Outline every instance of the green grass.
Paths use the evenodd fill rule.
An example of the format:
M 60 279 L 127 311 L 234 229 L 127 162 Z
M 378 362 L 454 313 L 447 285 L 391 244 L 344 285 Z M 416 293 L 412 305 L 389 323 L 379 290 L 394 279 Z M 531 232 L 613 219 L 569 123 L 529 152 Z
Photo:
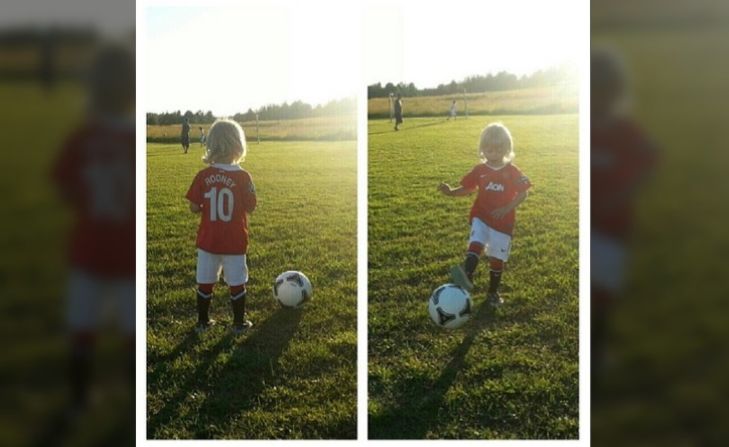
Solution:
M 249 316 L 254 325 L 247 335 L 237 339 L 229 334 L 230 310 L 225 286 L 219 283 L 212 305 L 212 317 L 222 323 L 198 338 L 194 333 L 195 237 L 199 217 L 190 213 L 184 195 L 196 172 L 203 167 L 198 150 L 184 156 L 177 145 L 148 145 L 148 300 L 147 304 L 148 332 L 148 438 L 212 438 L 241 439 L 356 438 L 356 144 L 352 142 L 268 142 L 251 146 L 244 167 L 252 173 L 260 203 L 250 220 L 249 279 Z M 300 310 L 282 310 L 272 297 L 271 286 L 276 275 L 288 269 L 302 270 L 314 285 L 314 298 Z
M 96 399 L 91 411 L 81 416 L 77 426 L 63 427 L 68 401 L 67 372 L 68 342 L 65 321 L 66 284 L 68 268 L 66 248 L 70 214 L 50 180 L 50 170 L 66 137 L 75 129 L 83 115 L 83 91 L 77 84 L 61 82 L 53 92 L 46 93 L 35 82 L 1 82 L 0 87 L 0 103 L 10 105 L 0 109 L 0 119 L 9 131 L 5 143 L 10 148 L 3 157 L 4 174 L 0 178 L 0 188 L 6 195 L 0 234 L 0 288 L 2 292 L 0 338 L 7 343 L 3 353 L 4 404 L 0 409 L 0 445 L 127 445 L 134 440 L 134 390 L 128 387 L 124 377 L 126 356 L 115 333 L 101 332 L 95 363 L 92 392 Z
M 575 87 L 561 86 L 533 88 L 467 94 L 466 98 L 469 115 L 541 114 L 554 114 L 573 113 L 577 111 L 578 96 Z M 454 95 L 407 97 L 403 97 L 403 111 L 405 119 L 409 117 L 447 116 L 453 99 L 457 99 L 457 110 L 459 118 L 464 116 L 466 105 L 462 94 Z M 389 98 L 373 98 L 368 101 L 368 115 L 369 119 L 384 118 L 389 118 Z
M 568 439 L 578 438 L 578 119 L 576 114 L 536 116 L 500 116 L 447 122 L 442 119 L 408 119 L 400 132 L 393 132 L 387 120 L 369 121 L 369 435 L 371 439 L 473 438 Z M 529 176 L 533 184 L 530 196 L 518 210 L 513 250 L 502 284 L 506 305 L 494 312 L 483 305 L 488 278 L 486 265 L 480 264 L 476 279 L 474 320 L 458 331 L 438 329 L 427 316 L 427 300 L 434 288 L 449 281 L 449 267 L 462 261 L 469 232 L 467 217 L 473 198 L 448 198 L 435 191 L 441 180 L 454 184 L 478 162 L 476 151 L 479 134 L 487 122 L 501 120 L 514 134 L 517 165 Z
M 725 142 L 729 92 L 724 86 L 729 76 L 729 60 L 715 56 L 726 52 L 729 34 L 725 19 L 716 27 L 693 26 L 690 22 L 678 30 L 669 20 L 662 20 L 634 32 L 605 28 L 593 34 L 593 43 L 608 43 L 617 48 L 626 59 L 632 86 L 635 118 L 658 147 L 658 165 L 655 173 L 636 198 L 636 224 L 630 247 L 631 260 L 625 292 L 615 304 L 611 317 L 611 367 L 602 379 L 602 399 L 593 401 L 591 426 L 596 445 L 724 445 L 729 437 L 729 412 L 726 406 L 728 357 L 724 354 L 729 327 L 726 323 L 726 306 L 729 289 L 726 282 L 728 237 L 727 232 L 729 184 L 726 173 L 729 157 Z M 727 3 L 715 3 L 724 10 L 715 17 L 727 17 Z M 622 20 L 629 24 L 634 18 L 626 15 Z

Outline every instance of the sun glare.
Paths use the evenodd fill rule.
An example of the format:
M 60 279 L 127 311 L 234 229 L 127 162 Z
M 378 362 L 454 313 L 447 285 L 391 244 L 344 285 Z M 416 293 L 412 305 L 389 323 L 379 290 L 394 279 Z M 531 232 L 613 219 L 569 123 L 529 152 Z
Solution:
M 577 3 L 571 0 L 554 2 L 522 1 L 509 2 L 486 0 L 477 2 L 458 0 L 431 3 L 427 2 L 370 0 L 365 24 L 366 42 L 366 80 L 368 84 L 379 82 L 413 82 L 418 87 L 430 87 L 471 76 L 506 71 L 519 75 L 529 74 L 535 71 L 573 62 L 579 59 L 579 21 Z
M 358 50 L 355 10 L 330 1 L 315 1 L 300 5 L 295 2 L 247 2 L 237 5 L 216 5 L 205 7 L 156 6 L 149 8 L 147 18 L 149 23 L 147 59 L 148 104 L 150 110 L 203 109 L 222 115 L 241 112 L 268 104 L 300 100 L 312 104 L 320 104 L 357 94 L 360 57 Z

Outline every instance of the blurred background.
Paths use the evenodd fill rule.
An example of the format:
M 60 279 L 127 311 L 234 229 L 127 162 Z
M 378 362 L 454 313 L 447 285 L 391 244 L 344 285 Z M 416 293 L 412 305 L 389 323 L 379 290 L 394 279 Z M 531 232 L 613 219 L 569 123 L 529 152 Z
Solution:
M 592 45 L 608 55 L 606 85 L 611 86 L 613 65 L 621 82 L 620 121 L 629 130 L 623 135 L 645 155 L 636 171 L 603 172 L 620 182 L 627 177 L 631 186 L 620 202 L 630 216 L 607 249 L 614 257 L 617 245 L 624 269 L 612 273 L 609 265 L 604 279 L 620 279 L 611 291 L 599 293 L 605 300 L 592 324 L 604 322 L 599 342 L 601 357 L 593 367 L 592 437 L 594 445 L 726 445 L 729 435 L 724 397 L 729 395 L 727 344 L 727 233 L 729 152 L 724 144 L 729 72 L 729 5 L 722 1 L 592 0 Z M 0 423 L 0 445 L 109 445 L 133 443 L 133 391 L 126 378 L 125 334 L 113 325 L 97 339 L 94 361 L 92 412 L 75 412 L 71 381 L 73 351 L 67 315 L 68 279 L 73 266 L 68 253 L 78 216 L 54 182 L 53 170 L 70 136 L 90 117 L 88 73 L 100 45 L 112 41 L 134 48 L 134 3 L 128 0 L 114 1 L 29 0 L 4 2 L 0 22 L 0 120 L 4 145 L 0 190 L 7 198 L 0 234 L 0 282 L 4 351 L 1 370 L 3 395 Z M 593 197 L 592 209 L 599 213 L 601 202 Z
M 727 320 L 729 226 L 728 176 L 729 154 L 725 143 L 729 71 L 729 3 L 712 0 L 662 2 L 653 0 L 609 1 L 591 1 L 592 59 L 591 63 L 592 287 L 592 387 L 592 442 L 598 446 L 654 445 L 709 446 L 727 445 L 729 441 L 729 412 L 724 401 L 729 392 L 727 344 L 728 327 Z
M 1 366 L 3 397 L 0 407 L 0 445 L 131 445 L 134 441 L 133 328 L 134 306 L 134 72 L 135 3 L 130 0 L 62 0 L 51 2 L 36 0 L 3 2 L 0 24 L 0 128 L 4 137 L 0 191 L 6 199 L 0 226 L 0 281 L 3 352 Z

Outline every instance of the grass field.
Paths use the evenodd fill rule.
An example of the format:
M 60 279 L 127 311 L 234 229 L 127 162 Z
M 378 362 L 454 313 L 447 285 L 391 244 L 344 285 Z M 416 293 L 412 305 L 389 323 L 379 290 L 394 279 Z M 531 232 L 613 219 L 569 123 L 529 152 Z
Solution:
M 565 115 L 480 117 L 450 122 L 440 119 L 406 119 L 401 132 L 394 132 L 387 120 L 369 121 L 369 435 L 371 439 L 473 438 L 577 439 L 578 433 L 578 117 L 574 114 Z M 457 199 L 443 196 L 435 190 L 441 180 L 454 184 L 478 162 L 476 151 L 480 131 L 488 121 L 501 120 L 514 134 L 517 165 L 529 176 L 533 184 L 531 194 L 518 211 L 513 251 L 502 284 L 506 304 L 495 312 L 483 305 L 488 277 L 486 265 L 480 264 L 476 279 L 474 319 L 463 328 L 450 332 L 438 329 L 428 318 L 427 301 L 433 289 L 449 280 L 449 266 L 462 262 L 469 231 L 467 216 L 474 197 Z
M 596 446 L 635 445 L 727 445 L 729 412 L 726 405 L 728 365 L 725 347 L 729 332 L 725 319 L 728 289 L 726 281 L 729 207 L 729 185 L 726 174 L 729 158 L 725 142 L 729 92 L 724 86 L 729 75 L 729 59 L 715 57 L 728 51 L 727 3 L 712 3 L 718 10 L 711 13 L 711 20 L 721 20 L 714 27 L 691 20 L 675 23 L 683 8 L 699 9 L 691 2 L 664 8 L 644 9 L 652 21 L 642 25 L 633 14 L 618 16 L 613 27 L 605 26 L 593 32 L 592 43 L 612 45 L 625 57 L 632 85 L 635 118 L 658 147 L 658 165 L 655 174 L 636 197 L 636 224 L 631 246 L 631 261 L 625 293 L 616 304 L 611 315 L 612 366 L 602 379 L 601 400 L 593 400 L 591 427 Z
M 287 141 L 318 140 L 331 141 L 356 140 L 356 121 L 354 113 L 338 116 L 330 116 L 300 119 L 259 121 L 257 134 L 256 123 L 248 121 L 240 123 L 244 130 L 248 141 L 253 143 L 259 135 L 261 140 L 270 141 Z M 179 144 L 180 139 L 181 125 L 147 125 L 147 142 Z M 191 147 L 199 146 L 200 136 L 199 127 L 203 127 L 207 134 L 210 125 L 198 125 L 193 123 L 190 129 Z
M 486 115 L 564 113 L 573 113 L 577 111 L 578 100 L 577 93 L 574 89 L 559 86 L 550 88 L 531 88 L 527 89 L 466 94 L 466 99 L 469 115 Z M 410 97 L 403 97 L 403 112 L 405 117 L 446 116 L 449 110 L 453 99 L 457 99 L 457 109 L 459 118 L 465 114 L 465 106 L 463 94 L 457 95 Z M 368 115 L 370 119 L 379 118 L 389 118 L 389 98 L 373 98 L 368 101 Z
M 68 364 L 68 342 L 65 321 L 65 304 L 68 267 L 66 248 L 70 213 L 48 176 L 64 140 L 78 124 L 83 114 L 83 94 L 79 85 L 62 82 L 51 92 L 44 92 L 38 82 L 24 82 L 0 83 L 0 102 L 14 105 L 0 109 L 0 119 L 11 132 L 7 136 L 6 145 L 19 150 L 7 150 L 3 161 L 5 172 L 0 178 L 0 189 L 7 197 L 0 234 L 0 289 L 4 297 L 0 305 L 1 312 L 0 337 L 5 343 L 2 368 L 4 404 L 0 406 L 0 445 L 130 445 L 134 436 L 134 394 L 123 378 L 126 366 L 116 333 L 101 332 L 94 368 L 93 384 L 94 406 L 72 426 L 65 425 L 68 400 L 67 372 Z
M 184 156 L 177 145 L 147 145 L 148 172 L 148 334 L 148 438 L 216 438 L 241 439 L 356 438 L 356 142 L 267 142 L 251 145 L 245 166 L 253 175 L 260 204 L 250 220 L 251 246 L 249 252 L 249 316 L 255 325 L 245 336 L 237 338 L 229 334 L 230 312 L 226 288 L 217 286 L 210 316 L 222 323 L 198 338 L 194 333 L 195 237 L 199 216 L 190 214 L 184 195 L 196 172 L 204 166 L 196 150 Z M 291 269 L 304 271 L 314 284 L 314 298 L 302 310 L 283 310 L 272 298 L 271 286 L 278 273 Z

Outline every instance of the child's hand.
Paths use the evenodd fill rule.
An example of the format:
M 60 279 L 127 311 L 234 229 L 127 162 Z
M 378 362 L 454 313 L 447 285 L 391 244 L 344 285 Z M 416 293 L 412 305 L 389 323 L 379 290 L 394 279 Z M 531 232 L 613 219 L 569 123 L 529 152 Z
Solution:
M 491 212 L 491 216 L 497 219 L 500 219 L 504 217 L 507 213 L 511 211 L 511 209 L 509 206 L 505 206 L 496 209 Z
M 438 191 L 446 195 L 450 195 L 452 188 L 446 183 L 442 182 L 438 187 Z

